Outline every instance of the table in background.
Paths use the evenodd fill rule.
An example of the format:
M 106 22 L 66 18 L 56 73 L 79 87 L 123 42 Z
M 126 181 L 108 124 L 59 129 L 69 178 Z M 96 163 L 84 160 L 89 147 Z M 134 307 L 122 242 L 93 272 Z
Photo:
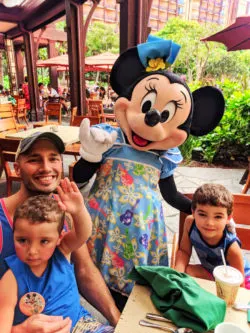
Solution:
M 136 284 L 133 289 L 130 295 L 126 305 L 122 313 L 119 321 L 115 329 L 115 333 L 156 333 L 158 329 L 144 327 L 139 325 L 139 321 L 142 319 L 150 320 L 146 319 L 146 313 L 160 313 L 155 307 L 152 302 L 150 298 L 151 291 L 149 287 L 141 286 Z M 236 324 L 246 331 L 246 332 L 250 332 L 250 324 L 247 323 L 247 312 L 245 311 L 234 310 L 234 309 L 228 306 L 224 322 L 232 322 Z M 201 279 L 195 279 L 198 284 L 203 288 L 211 293 L 216 294 L 216 289 L 215 282 Z M 243 304 L 247 304 L 250 300 L 250 291 L 244 288 L 240 288 L 237 297 L 236 301 Z M 172 324 L 164 323 L 154 321 L 154 323 L 158 323 L 171 328 L 176 328 Z
M 56 125 L 54 126 L 49 125 L 37 128 L 29 129 L 25 131 L 21 131 L 16 133 L 13 133 L 6 135 L 6 138 L 10 138 L 23 139 L 31 135 L 32 134 L 39 132 L 51 132 L 57 135 L 61 138 L 65 145 L 66 146 L 75 143 L 79 141 L 79 127 L 71 126 L 66 126 Z M 52 130 L 57 128 L 57 131 Z

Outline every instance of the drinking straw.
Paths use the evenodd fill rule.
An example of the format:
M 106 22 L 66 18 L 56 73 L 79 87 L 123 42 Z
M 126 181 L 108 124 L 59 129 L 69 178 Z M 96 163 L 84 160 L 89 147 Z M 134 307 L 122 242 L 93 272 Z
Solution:
M 224 254 L 223 249 L 219 250 L 221 251 L 222 260 L 225 268 L 225 272 L 227 276 L 228 274 L 228 270 L 225 258 Z

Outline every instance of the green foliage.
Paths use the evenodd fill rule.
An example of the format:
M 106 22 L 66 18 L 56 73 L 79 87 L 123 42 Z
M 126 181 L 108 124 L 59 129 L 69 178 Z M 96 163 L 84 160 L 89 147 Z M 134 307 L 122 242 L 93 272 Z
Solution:
M 57 51 L 59 55 L 66 54 L 67 52 L 67 43 L 66 41 L 64 42 L 56 42 L 55 46 Z
M 210 133 L 205 136 L 196 138 L 197 137 L 190 136 L 186 142 L 180 147 L 183 156 L 186 161 L 190 161 L 193 148 L 202 148 L 204 158 L 208 163 L 217 162 L 215 161 L 222 162 L 227 159 L 228 161 L 237 159 L 242 160 L 246 160 L 249 153 L 248 149 L 250 148 L 250 90 L 243 91 L 243 90 L 239 83 L 232 82 L 226 79 L 224 82 L 217 82 L 217 84 L 222 89 L 226 103 L 225 111 L 222 119 L 217 127 Z M 198 84 L 190 86 L 192 91 L 198 88 Z
M 39 48 L 38 51 L 38 59 L 44 60 L 48 59 L 48 51 L 47 47 L 42 47 L 44 48 Z
M 49 75 L 49 71 L 48 68 L 38 68 L 37 71 L 38 79 L 38 83 L 44 83 L 42 84 L 47 85 L 50 81 Z
M 238 92 L 242 92 L 244 91 L 240 83 L 241 82 L 233 81 L 228 80 L 230 79 L 226 79 L 223 81 L 216 81 L 217 86 L 222 90 L 224 97 L 226 101 L 234 94 L 232 93 Z
M 116 30 L 116 26 L 115 25 L 105 24 L 102 22 L 94 22 L 94 23 L 90 25 L 87 34 L 87 51 L 86 55 L 88 56 L 106 52 L 117 53 L 119 53 L 119 36 Z
M 239 80 L 245 90 L 249 82 L 250 70 L 249 62 L 250 56 L 250 51 L 245 50 L 233 52 L 227 52 L 225 46 L 220 43 L 211 42 L 205 43 L 201 41 L 201 39 L 214 33 L 223 28 L 217 26 L 219 25 L 211 24 L 202 25 L 193 21 L 186 21 L 179 18 L 174 18 L 167 21 L 167 23 L 163 29 L 157 33 L 158 36 L 166 39 L 170 39 L 181 45 L 181 49 L 176 61 L 172 69 L 174 72 L 188 75 L 187 76 L 188 82 L 197 81 L 203 81 L 204 83 L 213 84 L 216 79 L 221 80 L 226 77 L 233 81 Z
M 224 158 L 228 158 L 234 160 L 235 158 L 234 154 L 238 154 L 235 151 L 236 146 L 239 153 L 239 150 L 246 151 L 246 147 L 250 145 L 250 130 L 249 126 L 250 122 L 250 90 L 243 92 L 235 91 L 226 101 L 226 109 L 223 117 L 219 125 L 210 133 L 204 137 L 198 138 L 195 143 L 195 147 L 202 147 L 204 152 L 204 157 L 209 163 L 213 162 L 217 155 L 220 154 L 220 150 L 224 150 Z M 246 153 L 245 157 L 247 157 Z
M 66 21 L 64 20 L 62 21 L 56 22 L 55 26 L 56 24 L 56 30 L 64 31 L 64 29 L 66 26 Z
M 189 21 L 183 20 L 179 18 L 174 18 L 167 21 L 167 23 L 163 29 L 157 33 L 158 36 L 166 39 L 170 39 L 177 43 L 181 45 L 181 49 L 173 68 L 173 71 L 188 75 L 188 81 L 192 81 L 196 76 L 198 72 L 198 68 L 205 60 L 207 56 L 207 50 L 205 44 L 200 41 L 201 38 L 214 32 L 217 26 L 213 25 L 202 25 L 197 22 L 193 21 Z
M 4 75 L 3 82 L 3 86 L 5 90 L 9 90 L 10 88 L 10 83 L 9 76 L 8 75 Z
M 249 78 L 250 70 L 249 63 L 250 55 L 249 51 L 243 51 L 227 52 L 225 48 L 222 44 L 217 44 L 221 46 L 220 47 L 213 45 L 216 43 L 211 43 L 210 52 L 206 66 L 205 73 L 210 75 L 214 77 L 215 79 L 219 79 L 224 76 L 233 80 L 240 79 L 247 75 Z
M 195 138 L 191 136 L 188 137 L 188 138 L 179 148 L 183 157 L 186 162 L 190 162 L 192 158 L 192 151 L 195 146 Z

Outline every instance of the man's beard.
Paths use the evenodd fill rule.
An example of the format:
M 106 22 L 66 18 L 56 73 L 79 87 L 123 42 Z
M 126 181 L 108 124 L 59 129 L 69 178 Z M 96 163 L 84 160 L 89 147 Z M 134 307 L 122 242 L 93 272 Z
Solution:
M 26 186 L 25 187 L 28 192 L 28 196 L 30 197 L 31 196 L 40 195 L 45 194 L 43 195 L 48 195 L 55 192 L 57 190 L 55 189 L 51 191 L 52 190 L 48 191 L 50 190 L 46 191 L 42 191 L 37 189 L 33 189 Z
M 27 192 L 29 197 L 31 196 L 45 194 L 43 195 L 48 195 L 55 192 L 57 187 L 60 182 L 58 180 L 58 184 L 54 184 L 56 185 L 51 189 L 51 188 L 46 189 L 46 187 L 41 188 L 43 189 L 36 188 L 34 184 L 33 183 L 29 181 L 25 181 L 25 178 L 23 178 L 23 184 Z

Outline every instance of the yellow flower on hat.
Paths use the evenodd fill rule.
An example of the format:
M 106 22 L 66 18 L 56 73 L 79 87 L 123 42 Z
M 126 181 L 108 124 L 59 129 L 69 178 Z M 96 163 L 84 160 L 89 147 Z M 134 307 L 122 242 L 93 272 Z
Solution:
M 163 60 L 162 58 L 158 58 L 154 59 L 150 59 L 148 62 L 148 67 L 146 67 L 146 72 L 156 71 L 160 69 L 166 69 L 166 64 Z

